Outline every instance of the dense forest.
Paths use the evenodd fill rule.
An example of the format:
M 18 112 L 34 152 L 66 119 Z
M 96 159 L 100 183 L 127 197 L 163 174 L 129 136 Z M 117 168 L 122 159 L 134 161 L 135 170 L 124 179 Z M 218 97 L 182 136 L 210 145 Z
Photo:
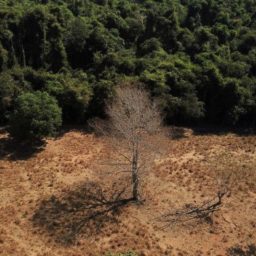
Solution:
M 168 123 L 185 124 L 205 123 L 220 125 L 243 125 L 256 126 L 256 0 L 130 0 L 7 0 L 0 0 L 0 124 L 7 124 L 20 96 L 25 99 L 42 92 L 44 96 L 54 97 L 62 114 L 62 123 L 67 124 L 84 123 L 88 118 L 104 115 L 104 102 L 113 96 L 113 87 L 123 81 L 138 81 L 144 83 L 154 97 L 159 98 Z

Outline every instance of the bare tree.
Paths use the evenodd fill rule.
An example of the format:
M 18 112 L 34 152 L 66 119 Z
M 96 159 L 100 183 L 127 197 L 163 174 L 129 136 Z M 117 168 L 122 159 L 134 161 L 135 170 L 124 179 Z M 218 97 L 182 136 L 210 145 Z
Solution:
M 118 161 L 112 163 L 112 165 L 117 165 L 119 168 L 122 167 L 122 172 L 128 172 L 130 176 L 132 185 L 132 196 L 133 200 L 138 201 L 140 200 L 140 183 L 141 175 L 147 164 L 154 159 L 153 154 L 157 152 L 157 146 L 154 139 L 161 129 L 162 121 L 158 105 L 153 101 L 151 99 L 149 93 L 145 90 L 141 84 L 130 84 L 126 83 L 117 87 L 115 91 L 115 96 L 113 101 L 107 105 L 107 109 L 106 111 L 109 118 L 108 121 L 103 122 L 98 120 L 93 122 L 93 125 L 97 130 L 102 132 L 110 138 L 111 138 L 111 143 L 116 150 Z

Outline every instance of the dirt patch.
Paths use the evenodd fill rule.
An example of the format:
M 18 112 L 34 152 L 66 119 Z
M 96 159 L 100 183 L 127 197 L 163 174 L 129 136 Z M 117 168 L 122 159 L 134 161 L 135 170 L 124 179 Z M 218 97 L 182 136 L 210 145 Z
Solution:
M 5 152 L 0 161 L 0 256 L 44 256 L 48 255 L 57 256 L 101 255 L 109 251 L 115 252 L 133 250 L 142 255 L 227 255 L 227 249 L 239 245 L 256 244 L 256 200 L 255 187 L 249 186 L 241 186 L 240 193 L 234 193 L 224 199 L 223 207 L 214 215 L 212 224 L 205 223 L 184 225 L 162 230 L 156 218 L 166 211 L 184 206 L 191 203 L 198 204 L 216 195 L 216 181 L 215 170 L 218 165 L 218 152 L 223 151 L 233 153 L 228 155 L 236 158 L 234 169 L 238 171 L 246 168 L 242 165 L 250 166 L 250 161 L 256 160 L 256 136 L 238 136 L 233 134 L 221 135 L 195 135 L 187 129 L 177 135 L 178 139 L 170 140 L 170 148 L 168 156 L 156 162 L 146 179 L 144 193 L 146 200 L 143 205 L 127 205 L 116 213 L 108 215 L 97 220 L 105 225 L 99 227 L 84 225 L 72 245 L 64 245 L 55 240 L 61 235 L 69 234 L 73 224 L 93 213 L 81 208 L 89 207 L 88 200 L 83 201 L 83 196 L 77 201 L 74 197 L 82 184 L 97 183 L 106 194 L 107 201 L 111 201 L 111 192 L 120 191 L 123 184 L 113 180 L 113 176 L 104 178 L 95 167 L 95 161 L 102 154 L 106 154 L 110 149 L 101 139 L 89 134 L 74 131 L 66 133 L 63 137 L 53 140 L 49 140 L 43 149 L 25 157 L 12 158 Z M 0 137 L 6 142 L 7 135 L 3 133 Z M 125 199 L 129 194 L 128 190 L 121 196 Z M 9 152 L 16 152 L 10 150 L 11 145 L 7 144 Z M 209 159 L 214 162 L 209 165 Z M 100 195 L 99 191 L 95 194 Z

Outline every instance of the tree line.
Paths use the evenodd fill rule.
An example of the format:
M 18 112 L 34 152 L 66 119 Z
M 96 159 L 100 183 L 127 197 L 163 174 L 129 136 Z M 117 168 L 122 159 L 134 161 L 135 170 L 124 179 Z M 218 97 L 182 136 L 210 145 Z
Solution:
M 131 1 L 119 0 L 25 0 L 20 1 L 10 0 L 0 0 L 0 124 L 11 122 L 13 113 L 25 102 L 34 97 L 41 100 L 34 100 L 34 106 L 47 97 L 56 103 L 55 111 L 61 114 L 63 124 L 84 123 L 89 117 L 104 116 L 105 100 L 114 97 L 114 87 L 121 82 L 138 81 L 145 84 L 152 97 L 158 98 L 165 113 L 165 121 L 184 124 L 205 123 L 227 125 L 246 125 L 255 126 L 256 120 L 256 2 L 252 0 L 163 0 L 159 1 L 147 0 L 135 0 Z

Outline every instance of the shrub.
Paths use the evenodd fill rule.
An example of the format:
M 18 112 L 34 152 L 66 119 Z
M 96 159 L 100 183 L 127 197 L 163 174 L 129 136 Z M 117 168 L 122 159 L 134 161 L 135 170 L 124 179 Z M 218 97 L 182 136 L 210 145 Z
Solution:
M 50 136 L 54 135 L 62 123 L 61 114 L 61 110 L 57 103 L 56 98 L 51 97 L 47 92 L 39 92 L 32 93 L 24 93 L 18 97 L 15 103 L 15 107 L 14 111 L 11 116 L 10 123 L 10 132 L 11 136 L 15 138 L 20 140 L 33 139 L 42 139 L 43 137 Z

